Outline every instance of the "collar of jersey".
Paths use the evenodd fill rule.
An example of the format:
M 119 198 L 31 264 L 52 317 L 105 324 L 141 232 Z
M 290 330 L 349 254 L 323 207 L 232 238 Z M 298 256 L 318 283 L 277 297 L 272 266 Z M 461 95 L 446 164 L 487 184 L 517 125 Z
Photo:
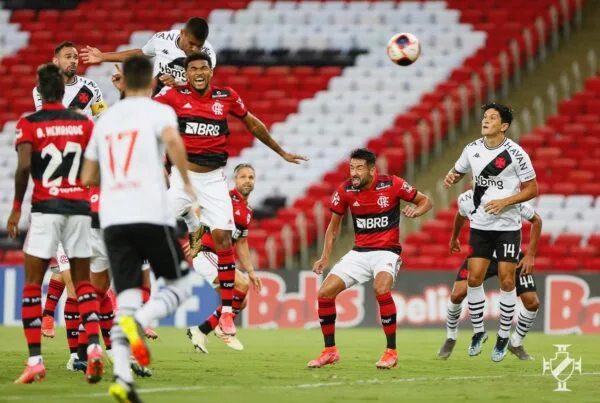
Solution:
M 77 74 L 76 76 L 75 74 L 73 83 L 70 84 L 66 83 L 65 82 L 65 86 L 72 86 L 76 84 L 77 84 L 78 78 Z
M 58 102 L 55 102 L 51 103 L 46 103 L 42 105 L 42 109 L 45 110 L 56 110 L 65 109 L 65 108 L 62 103 Z
M 211 87 L 210 83 L 207 91 L 205 95 L 200 94 L 199 91 L 198 91 L 192 87 L 190 83 L 187 83 L 186 87 L 196 96 L 203 99 L 204 98 L 210 97 L 210 96 L 212 93 L 212 85 Z
M 238 191 L 238 189 L 234 187 L 233 189 L 232 189 L 235 195 L 239 198 L 242 203 L 246 204 L 246 201 L 242 194 Z
M 504 145 L 508 138 L 508 137 L 505 136 L 504 140 L 497 146 L 495 147 L 488 147 L 488 146 L 485 141 L 485 138 L 483 138 L 483 143 L 486 149 L 491 150 L 497 149 L 503 145 Z
M 181 35 L 179 33 L 175 39 L 175 44 L 178 49 L 183 50 L 179 45 L 179 40 Z

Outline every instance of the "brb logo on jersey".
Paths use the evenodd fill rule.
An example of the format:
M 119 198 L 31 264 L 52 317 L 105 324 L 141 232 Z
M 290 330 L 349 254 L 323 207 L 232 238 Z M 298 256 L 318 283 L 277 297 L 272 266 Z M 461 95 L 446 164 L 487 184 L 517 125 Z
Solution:
M 475 179 L 477 185 L 483 187 L 488 187 L 492 186 L 495 187 L 500 190 L 504 189 L 504 184 L 502 180 L 497 178 L 498 177 L 488 177 L 488 178 L 481 176 L 477 175 Z
M 185 134 L 193 134 L 207 136 L 220 136 L 220 126 L 215 124 L 204 123 L 194 122 L 186 122 Z
M 365 229 L 386 228 L 389 224 L 389 220 L 387 216 L 382 217 L 366 218 L 356 218 L 356 225 L 358 229 Z

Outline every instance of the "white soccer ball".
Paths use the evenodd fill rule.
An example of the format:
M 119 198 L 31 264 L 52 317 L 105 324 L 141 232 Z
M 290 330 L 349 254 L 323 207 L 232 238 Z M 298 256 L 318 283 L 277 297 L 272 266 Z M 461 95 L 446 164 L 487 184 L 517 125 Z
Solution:
M 390 60 L 394 63 L 401 66 L 407 66 L 415 62 L 419 58 L 421 51 L 421 47 L 420 42 L 417 37 L 410 33 L 397 33 L 389 41 L 387 45 L 387 54 Z

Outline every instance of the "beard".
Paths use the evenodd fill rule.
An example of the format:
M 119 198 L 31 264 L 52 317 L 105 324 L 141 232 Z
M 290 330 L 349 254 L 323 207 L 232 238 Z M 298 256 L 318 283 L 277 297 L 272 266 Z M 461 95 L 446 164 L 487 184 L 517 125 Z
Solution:
M 72 70 L 64 70 L 63 73 L 66 77 L 70 79 L 74 77 L 76 74 L 76 69 Z

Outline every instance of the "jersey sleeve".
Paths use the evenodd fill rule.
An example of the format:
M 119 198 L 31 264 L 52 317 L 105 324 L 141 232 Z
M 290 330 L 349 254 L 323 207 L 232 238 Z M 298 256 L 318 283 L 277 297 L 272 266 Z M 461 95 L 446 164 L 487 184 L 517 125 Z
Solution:
M 175 105 L 175 97 L 176 91 L 172 87 L 164 86 L 160 91 L 160 92 L 153 97 L 153 101 L 154 100 L 162 104 L 167 105 L 174 109 Z
M 468 200 L 467 198 L 464 194 L 459 197 L 458 202 L 458 212 L 460 216 L 464 217 L 468 217 L 469 215 L 469 211 Z
M 22 117 L 17 123 L 16 127 L 15 140 L 15 147 L 17 148 L 20 144 L 27 143 L 33 143 L 33 130 L 27 120 Z
M 32 95 L 34 103 L 35 109 L 36 111 L 40 110 L 42 106 L 42 102 L 41 97 L 37 89 L 37 86 L 35 86 L 32 91 Z
M 91 161 L 99 161 L 98 139 L 99 135 L 98 129 L 99 125 L 95 125 L 93 128 L 92 133 L 84 154 L 84 158 Z
M 160 138 L 164 130 L 168 128 L 178 128 L 177 117 L 174 110 L 170 106 L 166 105 L 160 105 L 160 110 L 156 117 L 155 130 L 156 135 Z
M 248 112 L 244 103 L 239 95 L 233 89 L 229 89 L 231 96 L 234 100 L 231 108 L 230 113 L 234 116 L 240 119 L 245 118 Z
M 519 204 L 519 210 L 522 218 L 528 220 L 528 221 L 532 220 L 535 215 L 535 210 L 531 204 L 526 202 Z
M 333 195 L 329 205 L 330 210 L 334 213 L 339 215 L 343 215 L 347 209 L 348 205 L 344 190 L 344 185 L 341 185 L 336 191 Z
M 471 170 L 471 166 L 468 157 L 467 147 L 465 147 L 462 152 L 459 158 L 456 162 L 454 166 L 454 170 L 459 173 L 461 174 L 465 174 Z
M 143 54 L 149 57 L 154 57 L 156 54 L 155 50 L 155 46 L 156 38 L 157 34 L 154 34 L 146 43 L 142 48 L 141 51 L 142 49 Z
M 93 81 L 91 86 L 94 94 L 93 103 L 92 101 L 91 108 L 92 116 L 97 117 L 107 109 L 107 106 L 103 98 L 102 92 L 99 86 Z
M 536 174 L 533 165 L 529 156 L 523 149 L 520 149 L 521 157 L 515 157 L 516 160 L 514 164 L 516 171 L 517 176 L 522 183 L 529 181 L 535 178 Z
M 394 187 L 397 191 L 397 196 L 399 200 L 403 200 L 408 202 L 412 202 L 415 198 L 418 192 L 417 189 L 412 186 L 402 178 L 395 176 L 393 178 Z

